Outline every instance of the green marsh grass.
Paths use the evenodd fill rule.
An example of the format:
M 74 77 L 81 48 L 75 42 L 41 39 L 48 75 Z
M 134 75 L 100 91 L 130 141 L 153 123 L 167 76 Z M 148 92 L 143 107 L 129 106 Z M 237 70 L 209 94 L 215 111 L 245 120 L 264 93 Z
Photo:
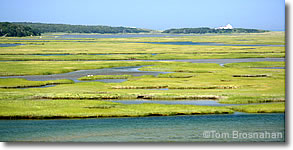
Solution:
M 49 39 L 45 40 L 37 40 L 40 42 L 34 42 L 31 40 L 16 40 L 19 38 L 0 38 L 0 43 L 15 43 L 28 44 L 14 47 L 0 47 L 0 60 L 38 60 L 42 61 L 55 60 L 110 60 L 133 59 L 148 59 L 152 60 L 163 59 L 190 59 L 235 58 L 254 58 L 277 57 L 285 57 L 285 47 L 252 46 L 216 46 L 194 45 L 170 45 L 141 43 L 135 43 L 138 42 L 172 42 L 181 41 L 204 42 L 211 42 L 231 44 L 258 44 L 279 45 L 283 45 L 285 44 L 284 40 L 285 34 L 284 32 L 268 32 L 270 33 L 258 34 L 226 34 L 206 36 L 196 36 L 174 37 L 170 37 L 166 38 L 162 37 L 128 38 L 116 38 L 96 39 L 62 40 Z M 75 55 L 53 56 L 34 56 L 28 54 L 73 54 Z M 128 54 L 126 55 L 86 55 L 88 54 Z
M 19 78 L 0 78 L 0 88 L 19 88 L 34 87 L 38 87 L 48 85 L 65 84 L 73 84 L 74 82 L 74 81 L 67 79 L 54 80 L 42 81 L 30 81 L 25 79 Z
M 131 75 L 91 75 L 93 76 L 89 75 L 87 76 L 83 76 L 85 77 L 78 78 L 78 80 L 91 80 L 106 79 L 127 79 L 133 76 Z
M 226 64 L 223 66 L 227 67 L 240 68 L 258 68 L 265 67 L 263 68 L 268 67 L 285 67 L 285 62 L 276 62 L 265 61 L 261 62 L 250 62 L 234 63 Z
M 268 103 L 270 104 L 266 104 L 250 105 L 246 105 L 234 106 L 230 106 L 231 109 L 235 111 L 239 111 L 249 113 L 284 113 L 285 111 L 285 103 Z
M 63 99 L 135 99 L 140 96 L 152 99 L 190 99 L 219 99 L 221 103 L 248 103 L 269 102 L 265 97 L 276 97 L 284 99 L 285 95 L 285 69 L 258 69 L 230 67 L 222 67 L 217 64 L 213 64 L 176 62 L 135 62 L 131 63 L 121 62 L 70 62 L 62 67 L 63 64 L 59 62 L 40 62 L 29 64 L 29 62 L 15 62 L 21 64 L 25 67 L 40 68 L 47 66 L 47 68 L 52 68 L 51 72 L 62 70 L 65 68 L 86 69 L 83 67 L 93 68 L 112 67 L 122 65 L 128 66 L 152 64 L 154 66 L 145 66 L 139 70 L 152 71 L 160 71 L 175 72 L 177 73 L 164 74 L 157 77 L 148 75 L 150 76 L 129 77 L 127 81 L 120 83 L 110 83 L 92 82 L 69 84 L 59 85 L 55 87 L 38 89 L 33 89 L 13 90 L 13 94 L 8 90 L 0 89 L 0 92 L 4 100 L 9 95 L 10 99 L 18 99 L 23 95 L 29 93 L 32 98 Z M 236 78 L 232 76 L 234 74 L 269 74 L 269 77 L 257 78 Z M 16 74 L 22 71 L 22 68 L 15 67 L 6 72 Z M 256 97 L 248 101 L 246 98 L 236 98 L 238 97 Z M 14 62 L 6 62 L 4 63 L 14 65 Z M 158 90 L 161 88 L 168 88 L 168 90 Z M 1 72 L 5 75 L 5 70 Z M 33 71 L 30 73 L 39 73 Z M 185 78 L 187 74 L 189 78 Z M 79 64 L 86 64 L 84 66 Z
M 224 114 L 233 113 L 233 110 L 224 107 L 208 106 L 182 105 L 174 105 L 152 104 L 132 104 L 130 105 L 111 102 L 104 101 L 82 100 L 60 100 L 56 101 L 40 100 L 17 100 L 13 101 L 0 101 L 0 119 L 47 119 L 70 118 L 89 118 L 112 117 L 136 117 L 159 116 L 188 115 L 211 114 Z
M 67 61 L 66 63 L 61 61 L 26 61 L 24 62 L 1 62 L 0 65 L 0 76 L 7 76 L 28 75 L 44 75 L 57 74 L 70 72 L 80 70 L 95 69 L 99 69 L 117 67 L 136 66 L 149 65 L 153 65 L 159 63 L 157 62 L 141 62 L 137 61 L 133 62 L 128 62 L 120 61 L 122 62 L 112 61 L 93 61 L 95 62 L 89 61 Z
M 189 78 L 197 76 L 195 75 L 197 74 L 187 73 L 168 73 L 166 74 L 160 74 L 156 77 L 161 78 Z
M 237 111 L 257 113 L 270 112 L 284 112 L 284 103 L 271 103 L 275 102 L 285 102 L 285 69 L 270 69 L 266 67 L 285 67 L 285 62 L 257 62 L 224 64 L 224 68 L 218 64 L 206 63 L 168 62 L 118 61 L 81 61 L 85 60 L 137 60 L 142 59 L 155 60 L 178 59 L 206 59 L 229 58 L 248 58 L 285 57 L 285 47 L 279 46 L 272 47 L 266 46 L 215 46 L 193 45 L 171 45 L 140 43 L 135 42 L 174 42 L 178 41 L 209 42 L 232 44 L 252 44 L 285 45 L 285 32 L 270 32 L 257 34 L 228 34 L 201 36 L 170 37 L 118 38 L 67 40 L 60 40 L 48 39 L 37 42 L 30 40 L 17 41 L 17 38 L 0 38 L 0 43 L 19 43 L 27 45 L 12 47 L 0 47 L 0 60 L 4 60 L 0 63 L 0 76 L 37 75 L 45 75 L 65 73 L 80 70 L 109 68 L 113 67 L 142 66 L 141 71 L 173 72 L 156 76 L 129 76 L 125 82 L 119 83 L 86 82 L 80 83 L 73 83 L 69 80 L 41 81 L 30 81 L 23 79 L 0 79 L 0 85 L 5 88 L 0 88 L 0 113 L 2 117 L 11 118 L 75 118 L 118 117 L 193 114 L 203 114 L 230 113 Z M 221 103 L 238 104 L 263 103 L 269 104 L 248 105 L 225 107 L 192 106 L 180 105 L 146 104 L 128 105 L 95 100 L 104 99 L 210 99 L 217 100 Z M 61 84 L 55 87 L 45 88 L 33 88 L 21 89 L 4 87 L 17 87 L 46 85 L 49 84 Z M 269 75 L 265 77 L 233 77 L 233 75 Z M 40 56 L 29 54 L 73 54 L 71 55 Z M 113 55 L 87 55 L 89 54 L 115 54 Z M 22 39 L 39 38 L 37 37 L 24 37 Z M 5 60 L 26 60 L 24 61 L 10 61 L 5 62 Z M 160 90 L 160 88 L 168 88 L 168 90 Z M 55 100 L 42 100 L 44 99 L 57 99 Z M 258 69 L 263 67 L 268 69 Z M 105 77 L 99 76 L 99 79 Z
M 241 104 L 258 103 L 263 103 L 280 102 L 285 102 L 285 97 L 283 96 L 230 96 L 229 98 L 221 99 L 219 101 L 220 103 L 231 104 Z

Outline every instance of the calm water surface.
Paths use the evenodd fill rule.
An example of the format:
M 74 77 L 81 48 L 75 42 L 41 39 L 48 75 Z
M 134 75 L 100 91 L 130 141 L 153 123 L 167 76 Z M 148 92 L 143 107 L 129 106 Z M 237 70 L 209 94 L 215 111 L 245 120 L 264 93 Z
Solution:
M 191 35 L 175 34 L 103 34 L 105 35 L 101 34 L 95 34 L 97 35 L 92 34 L 94 35 L 61 35 L 57 37 L 60 38 L 130 38 L 147 37 L 170 37 L 187 36 L 210 36 L 208 35 Z
M 0 47 L 12 47 L 21 45 L 25 45 L 23 44 L 0 44 Z
M 32 55 L 33 56 L 63 56 L 78 55 L 153 55 L 153 56 L 158 54 L 156 53 L 101 53 L 99 54 L 28 54 L 28 56 Z
M 221 43 L 205 42 L 192 42 L 186 41 L 188 42 L 136 42 L 138 43 L 142 43 L 157 44 L 173 45 L 201 45 L 216 46 L 263 46 L 278 47 L 284 47 L 284 45 L 272 45 L 256 44 L 251 45 L 247 44 L 227 44 Z
M 254 114 L 236 113 L 238 114 L 224 115 L 206 115 L 184 116 L 152 117 L 116 118 L 86 119 L 60 120 L 0 120 L 0 141 L 40 141 L 63 142 L 67 141 L 76 142 L 189 142 L 212 141 L 220 141 L 224 142 L 231 141 L 284 141 L 285 126 L 284 115 L 283 113 L 270 114 Z M 271 138 L 233 138 L 232 134 L 234 130 L 240 133 L 248 133 L 252 132 L 257 133 L 271 133 L 280 132 L 283 136 L 277 139 Z M 207 131 L 214 131 L 218 133 L 227 133 L 231 136 L 225 137 L 213 138 L 210 136 L 203 137 L 203 133 Z

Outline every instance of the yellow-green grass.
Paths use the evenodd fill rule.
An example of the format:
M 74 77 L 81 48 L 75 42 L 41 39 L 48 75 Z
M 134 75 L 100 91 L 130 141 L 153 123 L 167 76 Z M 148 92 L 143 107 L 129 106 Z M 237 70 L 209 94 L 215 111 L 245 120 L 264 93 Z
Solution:
M 79 60 L 77 61 L 84 60 L 166 60 L 187 59 L 218 59 L 239 58 L 281 58 L 285 57 L 285 53 L 274 53 L 276 52 L 270 53 L 239 53 L 235 52 L 235 53 L 231 52 L 223 53 L 216 53 L 210 52 L 212 53 L 199 53 L 195 54 L 173 53 L 169 53 L 153 55 L 149 53 L 150 54 L 120 54 L 98 55 L 53 55 L 49 56 L 33 55 L 11 55 L 13 54 L 5 55 L 0 55 L 0 60 L 5 61 L 74 61 Z
M 141 62 L 137 61 L 133 62 L 129 62 L 121 61 L 122 62 L 114 61 L 82 61 L 68 61 L 64 62 L 60 61 L 26 61 L 24 62 L 1 62 L 0 65 L 0 76 L 6 76 L 27 75 L 45 75 L 54 74 L 65 73 L 74 71 L 78 70 L 97 69 L 116 67 L 135 66 L 148 65 L 152 65 L 157 63 L 159 62 Z
M 283 67 L 285 62 L 258 62 L 225 64 L 223 68 L 217 64 L 198 64 L 178 62 L 146 62 L 106 61 L 68 61 L 73 60 L 145 59 L 192 59 L 215 58 L 285 57 L 285 47 L 247 46 L 214 46 L 192 45 L 171 45 L 138 43 L 134 42 L 173 42 L 177 41 L 210 42 L 233 44 L 254 44 L 285 45 L 285 32 L 271 32 L 258 34 L 229 34 L 202 36 L 170 37 L 124 38 L 85 39 L 80 42 L 67 41 L 45 40 L 50 42 L 36 42 L 28 41 L 16 42 L 11 38 L 0 38 L 0 43 L 41 44 L 39 45 L 24 45 L 13 47 L 0 47 L 0 60 L 28 60 L 23 62 L 0 62 L 0 76 L 15 75 L 40 75 L 64 73 L 78 70 L 130 66 L 152 65 L 140 69 L 144 71 L 159 71 L 176 72 L 168 74 L 162 74 L 156 77 L 152 76 L 129 77 L 127 81 L 120 83 L 113 83 L 91 82 L 68 84 L 61 84 L 54 87 L 46 88 L 11 89 L 0 88 L 0 95 L 1 103 L 8 109 L 20 113 L 23 109 L 21 103 L 26 106 L 26 117 L 29 110 L 34 115 L 40 112 L 48 116 L 59 115 L 74 117 L 83 116 L 97 117 L 101 112 L 103 116 L 141 116 L 182 114 L 181 110 L 174 113 L 175 108 L 183 108 L 190 106 L 168 106 L 156 104 L 131 105 L 117 104 L 124 107 L 114 112 L 104 111 L 112 109 L 112 104 L 85 105 L 85 108 L 76 107 L 82 104 L 79 100 L 75 103 L 70 100 L 65 103 L 62 99 L 132 99 L 140 98 L 163 99 L 215 99 L 222 103 L 241 104 L 254 103 L 281 102 L 285 101 L 285 69 L 254 69 L 264 67 Z M 279 104 L 272 103 L 267 105 L 253 105 L 226 107 L 230 110 L 253 112 L 283 112 Z M 50 109 L 40 109 L 46 106 L 52 108 L 59 103 L 62 107 L 48 115 Z M 76 54 L 74 55 L 52 56 L 35 56 L 26 54 Z M 13 86 L 19 86 L 24 82 L 29 85 L 39 82 L 31 81 L 16 81 Z M 233 75 L 260 75 L 262 74 L 268 75 L 263 77 L 233 77 Z M 41 104 L 40 98 L 59 99 L 55 101 L 47 101 L 52 104 L 45 103 Z M 13 99 L 19 107 L 19 111 L 9 104 Z M 69 103 L 73 103 L 74 114 L 70 114 L 70 107 Z M 166 111 L 151 112 L 153 107 L 159 110 L 163 110 L 167 107 Z M 85 55 L 87 54 L 124 54 L 122 55 Z M 123 89 L 112 87 L 135 87 Z M 44 61 L 45 60 L 68 60 L 66 61 Z M 212 110 L 216 107 L 203 107 Z M 170 90 L 158 90 L 163 87 Z M 97 114 L 95 109 L 102 109 Z M 96 42 L 85 43 L 90 40 Z M 42 61 L 28 61 L 37 59 Z M 93 101 L 83 100 L 88 103 Z M 154 89 L 147 89 L 154 86 Z M 193 114 L 184 112 L 183 114 Z M 158 55 L 150 55 L 155 53 Z
M 224 107 L 210 106 L 181 105 L 175 105 L 153 104 L 133 104 L 129 105 L 103 101 L 79 100 L 60 100 L 56 101 L 36 100 L 16 100 L 8 101 L 0 101 L 0 119 L 46 119 L 69 118 L 89 118 L 112 117 L 134 117 L 157 116 L 187 115 L 210 114 L 226 114 L 233 113 L 233 110 Z
M 74 81 L 67 79 L 52 80 L 44 81 L 30 81 L 25 79 L 19 78 L 0 78 L 0 88 L 17 88 L 34 87 L 38 87 L 47 85 L 62 84 L 70 84 L 74 83 Z
M 139 69 L 139 70 L 144 71 L 159 71 L 174 72 L 193 73 L 212 73 L 216 71 L 216 70 L 221 71 L 220 69 L 223 69 L 220 65 L 212 63 L 196 63 L 178 62 L 164 62 L 166 63 L 161 63 L 156 65 L 150 66 L 146 66 Z
M 262 62 L 249 62 L 233 63 L 226 64 L 223 66 L 228 67 L 244 68 L 259 68 L 264 67 L 262 68 L 271 67 L 285 67 L 285 62 L 276 62 L 264 61 Z
M 133 60 L 138 59 L 140 60 L 149 59 L 153 58 L 151 54 L 132 54 L 124 55 L 126 54 L 121 55 L 117 55 L 115 54 L 113 55 L 53 55 L 49 56 L 33 55 L 0 55 L 0 60 L 15 61 L 62 61 L 89 60 Z
M 45 98 L 52 99 L 135 99 L 139 97 L 141 98 L 160 99 L 218 99 L 222 103 L 252 103 L 273 102 L 276 100 L 284 101 L 285 97 L 285 69 L 259 69 L 226 67 L 222 67 L 217 64 L 192 63 L 176 62 L 157 62 L 150 66 L 143 67 L 141 70 L 154 71 L 172 71 L 176 72 L 168 75 L 150 76 L 130 77 L 127 81 L 120 83 L 109 83 L 93 82 L 79 83 L 63 85 L 59 85 L 55 87 L 38 89 L 4 89 L 0 90 L 1 99 Z M 270 76 L 264 77 L 249 77 L 251 78 L 240 77 L 236 78 L 232 76 L 234 74 L 267 74 Z M 62 63 L 59 68 L 56 62 L 51 62 L 54 64 L 47 63 L 47 68 L 51 68 L 52 64 L 52 71 L 62 68 Z M 87 63 L 96 67 L 99 66 L 99 62 L 79 62 L 80 64 Z M 36 68 L 43 68 L 38 65 L 45 66 L 45 62 L 37 62 L 39 63 L 32 66 Z M 22 70 L 20 68 L 14 68 L 10 72 L 15 73 Z M 75 64 L 69 63 L 67 67 L 77 65 Z M 125 64 L 125 62 L 114 62 L 117 64 Z M 157 90 L 161 88 L 167 88 L 170 90 Z M 193 76 L 188 78 L 181 78 L 187 76 Z M 16 62 L 21 64 L 22 63 L 26 64 L 26 62 Z M 169 76 L 169 75 L 177 77 L 175 78 Z M 130 63 L 127 65 L 135 65 Z
M 226 34 L 214 34 L 198 36 L 186 36 L 174 37 L 170 36 L 166 38 L 164 37 L 147 37 L 125 38 L 103 38 L 105 39 L 100 38 L 96 39 L 92 38 L 87 38 L 83 39 L 77 38 L 76 41 L 87 41 L 92 40 L 90 41 L 105 42 L 132 42 L 130 41 L 139 42 L 171 42 L 182 41 L 203 42 L 214 42 L 219 43 L 240 44 L 258 44 L 279 45 L 284 45 L 285 43 L 285 32 L 267 32 L 265 33 L 248 33 Z M 44 41 L 48 40 L 48 38 L 41 39 L 37 37 L 21 37 L 23 38 L 17 37 L 4 37 L 6 38 L 0 37 L 0 41 L 5 42 L 10 42 L 17 43 L 18 39 L 22 39 L 22 41 L 28 38 L 27 42 L 29 42 L 33 43 L 31 39 L 45 40 Z M 54 41 L 59 41 L 63 39 L 55 40 L 54 38 L 49 40 Z M 13 39 L 17 39 L 14 42 Z M 67 42 L 69 41 L 67 40 L 63 40 Z
M 231 104 L 241 104 L 258 103 L 263 103 L 280 102 L 285 102 L 285 97 L 280 95 L 279 96 L 275 95 L 260 96 L 260 95 L 258 96 L 231 96 L 227 98 L 224 98 L 219 100 L 220 103 Z
M 106 79 L 127 79 L 133 76 L 131 75 L 91 75 L 93 76 L 89 75 L 87 76 L 83 76 L 85 77 L 78 78 L 78 80 L 91 80 Z
M 203 42 L 214 42 L 218 43 L 237 44 L 252 44 L 250 45 L 257 44 L 280 45 L 285 45 L 285 32 L 267 32 L 265 33 L 245 33 L 225 34 L 206 34 L 202 36 L 193 36 L 173 37 L 164 38 L 156 37 L 135 38 L 113 38 L 99 39 L 99 41 L 122 41 L 124 42 L 133 41 L 144 42 L 142 41 L 151 42 L 169 42 L 182 41 Z
M 213 42 L 233 44 L 255 44 L 284 45 L 285 42 L 284 37 L 284 32 L 269 32 L 271 33 L 251 34 L 229 34 L 223 35 L 201 36 L 170 37 L 166 38 L 164 37 L 118 38 L 92 39 L 72 40 L 74 41 L 66 40 L 44 40 L 48 42 L 41 42 L 25 41 L 15 42 L 17 38 L 0 38 L 0 43 L 15 43 L 32 44 L 30 45 L 24 45 L 13 47 L 0 47 L 0 54 L 7 54 L 0 57 L 0 60 L 86 60 L 109 59 L 107 60 L 116 59 L 116 60 L 123 59 L 189 59 L 212 58 L 240 58 L 263 57 L 285 57 L 285 47 L 252 46 L 215 46 L 193 45 L 170 45 L 141 43 L 134 43 L 137 42 L 171 42 L 182 41 L 205 42 Z M 128 55 L 114 55 L 92 56 L 85 55 L 85 56 L 80 55 L 72 56 L 69 55 L 65 56 L 19 56 L 23 54 L 122 54 L 130 54 Z M 150 55 L 154 53 L 158 53 L 158 55 Z M 92 42 L 84 42 L 89 40 Z M 77 41 L 85 41 L 83 42 L 75 42 Z
M 123 104 L 105 101 L 87 100 L 18 100 L 5 100 L 7 101 L 0 100 L 0 119 L 47 119 L 70 118 L 90 118 L 113 117 L 136 117 L 159 116 L 187 115 L 212 114 L 229 114 L 235 111 L 245 112 L 250 113 L 281 113 L 285 112 L 285 104 L 283 103 L 262 104 L 254 105 L 224 106 L 208 106 L 186 105 L 175 105 L 153 104 Z
M 189 73 L 168 73 L 166 74 L 160 74 L 156 77 L 161 78 L 189 78 L 197 76 L 195 75 L 197 74 Z
M 233 106 L 229 106 L 232 110 L 237 111 L 249 113 L 281 113 L 285 112 L 285 103 L 274 103 L 270 104 L 266 104 L 250 105 L 245 105 Z

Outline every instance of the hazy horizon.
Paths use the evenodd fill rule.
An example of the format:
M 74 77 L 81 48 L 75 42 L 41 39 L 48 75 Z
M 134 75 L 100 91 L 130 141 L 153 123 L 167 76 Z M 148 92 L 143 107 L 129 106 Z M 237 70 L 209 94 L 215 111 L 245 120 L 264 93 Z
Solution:
M 99 1 L 89 0 L 80 1 L 74 0 L 67 0 L 59 1 L 55 0 L 49 1 L 27 0 L 28 1 L 7 0 L 3 0 L 1 5 L 5 6 L 0 11 L 0 22 L 22 22 L 45 23 L 60 24 L 83 25 L 97 25 L 114 26 L 133 27 L 157 30 L 164 30 L 174 28 L 187 28 L 208 27 L 213 28 L 230 24 L 235 28 L 243 28 L 260 29 L 276 31 L 285 31 L 285 0 L 279 0 L 204 0 L 170 0 L 166 1 L 144 0 L 139 1 L 131 0 L 117 1 L 119 0 L 103 0 Z

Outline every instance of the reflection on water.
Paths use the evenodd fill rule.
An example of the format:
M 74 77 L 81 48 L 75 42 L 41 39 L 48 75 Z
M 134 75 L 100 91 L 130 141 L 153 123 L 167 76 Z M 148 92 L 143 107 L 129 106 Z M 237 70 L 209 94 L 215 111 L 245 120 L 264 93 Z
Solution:
M 84 119 L 62 120 L 0 120 L 0 141 L 39 141 L 62 142 L 144 142 L 190 142 L 217 141 L 221 142 L 234 141 L 260 141 L 285 141 L 285 119 L 283 113 L 269 114 L 250 114 L 236 113 L 238 114 L 214 115 L 177 116 L 150 117 L 116 118 Z M 239 133 L 281 133 L 283 137 L 277 138 L 233 138 L 232 133 L 236 131 Z M 213 131 L 219 133 L 228 133 L 230 136 L 214 138 L 205 134 L 208 131 Z
M 205 42 L 135 42 L 138 43 L 142 43 L 157 44 L 175 45 L 201 45 L 216 46 L 263 46 L 278 47 L 284 47 L 284 45 L 274 45 L 258 44 L 252 44 L 254 45 L 246 44 L 227 44 L 221 43 Z

